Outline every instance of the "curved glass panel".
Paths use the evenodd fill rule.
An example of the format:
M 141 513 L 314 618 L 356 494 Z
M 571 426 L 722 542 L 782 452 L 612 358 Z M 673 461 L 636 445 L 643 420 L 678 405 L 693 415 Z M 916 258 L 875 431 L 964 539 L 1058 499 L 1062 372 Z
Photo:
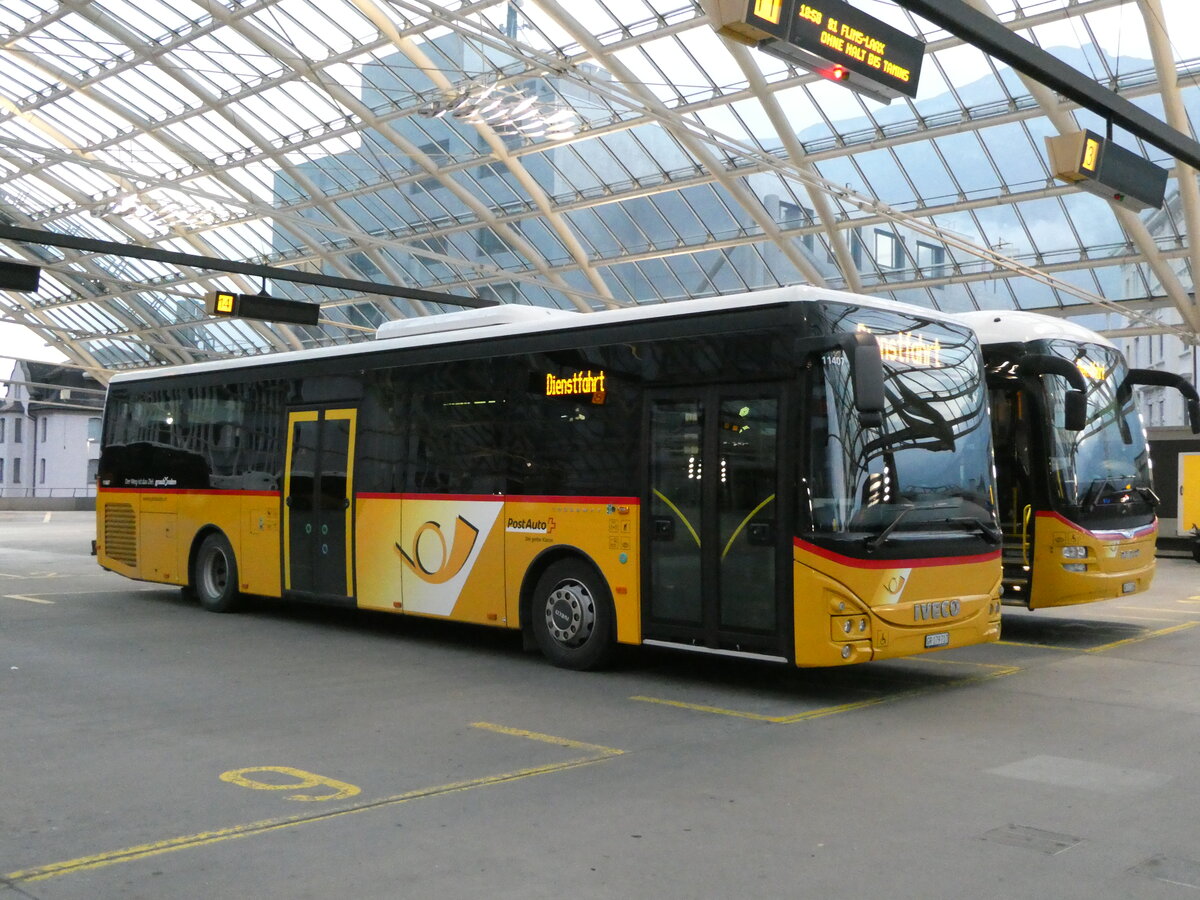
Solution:
M 1079 432 L 1065 429 L 1064 398 L 1070 387 L 1064 378 L 1051 374 L 1042 378 L 1047 420 L 1051 497 L 1057 506 L 1081 524 L 1097 524 L 1117 514 L 1153 513 L 1148 447 L 1142 423 L 1131 396 L 1122 397 L 1119 388 L 1129 372 L 1123 356 L 1111 347 L 1057 340 L 1032 342 L 1029 352 L 1051 354 L 1069 360 L 1083 373 L 1087 382 L 1087 425 Z
M 970 333 L 928 321 L 901 320 L 882 312 L 866 311 L 870 318 L 859 327 L 876 335 L 883 360 L 886 403 L 881 427 L 866 426 L 856 410 L 852 367 L 841 349 L 823 354 L 823 374 L 814 385 L 810 423 L 810 516 L 815 531 L 860 537 L 866 550 L 874 550 L 889 542 L 900 544 L 916 535 L 950 537 L 995 535 L 995 515 L 990 433 L 978 346 Z

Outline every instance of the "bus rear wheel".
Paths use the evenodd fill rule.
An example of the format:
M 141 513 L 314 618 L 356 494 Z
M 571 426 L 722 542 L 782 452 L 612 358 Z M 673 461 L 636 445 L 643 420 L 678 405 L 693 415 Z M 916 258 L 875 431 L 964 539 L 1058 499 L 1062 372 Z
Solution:
M 556 666 L 579 670 L 598 669 L 610 662 L 615 648 L 615 617 L 610 593 L 603 579 L 594 568 L 578 560 L 568 559 L 552 563 L 539 578 L 533 594 L 531 609 L 531 626 L 536 641 L 543 654 Z
M 238 574 L 236 559 L 228 541 L 221 533 L 212 533 L 204 539 L 195 556 L 190 582 L 190 590 L 197 598 L 202 608 L 211 612 L 224 613 L 236 611 L 240 604 L 241 595 L 237 588 Z

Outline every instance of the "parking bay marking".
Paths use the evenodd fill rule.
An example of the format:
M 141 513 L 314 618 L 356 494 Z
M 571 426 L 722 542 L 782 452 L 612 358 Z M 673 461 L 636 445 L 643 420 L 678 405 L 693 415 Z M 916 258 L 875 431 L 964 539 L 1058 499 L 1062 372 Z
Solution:
M 997 645 L 1025 647 L 1049 650 L 1068 653 L 1100 653 L 1121 646 L 1144 641 L 1181 631 L 1200 625 L 1200 620 L 1192 620 L 1093 647 L 1077 647 L 1046 643 L 1022 642 L 1000 640 Z M 1133 616 L 1121 616 L 1120 621 L 1140 618 Z M 1148 621 L 1172 621 L 1168 619 L 1144 619 Z
M 631 696 L 629 700 L 686 709 L 693 711 L 746 719 L 773 724 L 792 724 L 894 702 L 938 690 L 962 686 L 1008 675 L 1021 671 L 1021 667 L 1004 665 L 980 663 L 966 663 L 950 660 L 926 660 L 924 661 L 974 666 L 994 670 L 978 675 L 968 676 L 944 683 L 909 689 L 885 696 L 877 697 L 780 716 L 775 716 L 639 695 Z
M 1200 625 L 1200 621 L 1189 621 L 1141 635 L 1120 640 L 1096 647 L 1082 650 L 1087 653 L 1100 653 L 1118 647 L 1140 642 L 1189 629 Z
M 995 670 L 985 674 L 970 676 L 945 683 L 901 691 L 882 697 L 876 697 L 789 715 L 775 716 L 645 696 L 631 696 L 630 700 L 685 709 L 693 711 L 746 719 L 774 724 L 791 724 L 893 702 L 933 691 L 952 688 L 1013 674 L 1022 671 L 1022 667 L 946 660 L 924 659 L 928 662 L 981 666 Z M 1025 646 L 1066 652 L 1101 653 L 1119 647 L 1174 633 L 1200 625 L 1200 621 L 1190 621 L 1095 647 L 1079 649 L 1051 645 L 1000 641 L 996 643 L 1014 646 Z
M 11 594 L 9 595 L 3 595 L 5 599 L 9 599 L 44 605 L 55 605 L 55 601 L 35 597 L 26 595 Z
M 127 595 L 133 593 L 153 592 L 156 588 L 141 588 L 141 589 L 114 591 L 56 591 L 52 594 L 59 597 L 80 595 L 95 597 L 114 594 Z M 37 596 L 18 594 L 7 594 L 0 597 L 38 604 L 49 605 L 55 605 L 57 601 L 45 599 Z
M 574 759 L 420 789 L 381 799 L 323 812 L 270 819 L 172 838 L 0 875 L 0 884 L 15 885 L 21 883 L 39 881 L 173 852 L 325 821 L 423 799 L 514 782 L 536 776 L 551 774 L 603 762 L 623 754 L 621 750 L 478 721 L 472 726 L 480 729 L 569 748 L 589 751 L 589 755 Z

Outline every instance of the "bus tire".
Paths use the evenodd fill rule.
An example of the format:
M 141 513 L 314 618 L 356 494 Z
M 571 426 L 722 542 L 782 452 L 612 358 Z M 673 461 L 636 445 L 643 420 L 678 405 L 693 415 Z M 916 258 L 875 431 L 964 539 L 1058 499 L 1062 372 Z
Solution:
M 593 567 L 577 559 L 562 559 L 549 565 L 537 581 L 530 606 L 532 631 L 539 649 L 556 666 L 578 670 L 589 670 L 601 668 L 610 662 L 615 650 L 615 616 L 610 592 L 604 580 Z
M 236 611 L 240 605 L 241 597 L 238 587 L 238 573 L 236 560 L 230 544 L 223 534 L 215 532 L 205 537 L 196 553 L 189 586 L 202 608 L 210 612 L 225 613 Z

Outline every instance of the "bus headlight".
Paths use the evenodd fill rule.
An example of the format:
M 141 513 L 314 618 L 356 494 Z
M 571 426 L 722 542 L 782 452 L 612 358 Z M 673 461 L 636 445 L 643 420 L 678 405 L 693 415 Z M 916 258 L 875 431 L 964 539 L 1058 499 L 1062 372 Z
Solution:
M 857 616 L 835 617 L 831 619 L 831 639 L 840 643 L 849 640 L 861 640 L 870 638 L 872 629 L 868 616 L 856 615 Z
M 1075 572 L 1082 573 L 1087 571 L 1087 565 L 1082 563 L 1064 563 L 1063 566 L 1064 570 L 1071 572 Z
M 1062 547 L 1062 557 L 1070 559 L 1083 559 L 1087 557 L 1088 553 L 1087 547 L 1083 546 L 1072 545 Z

